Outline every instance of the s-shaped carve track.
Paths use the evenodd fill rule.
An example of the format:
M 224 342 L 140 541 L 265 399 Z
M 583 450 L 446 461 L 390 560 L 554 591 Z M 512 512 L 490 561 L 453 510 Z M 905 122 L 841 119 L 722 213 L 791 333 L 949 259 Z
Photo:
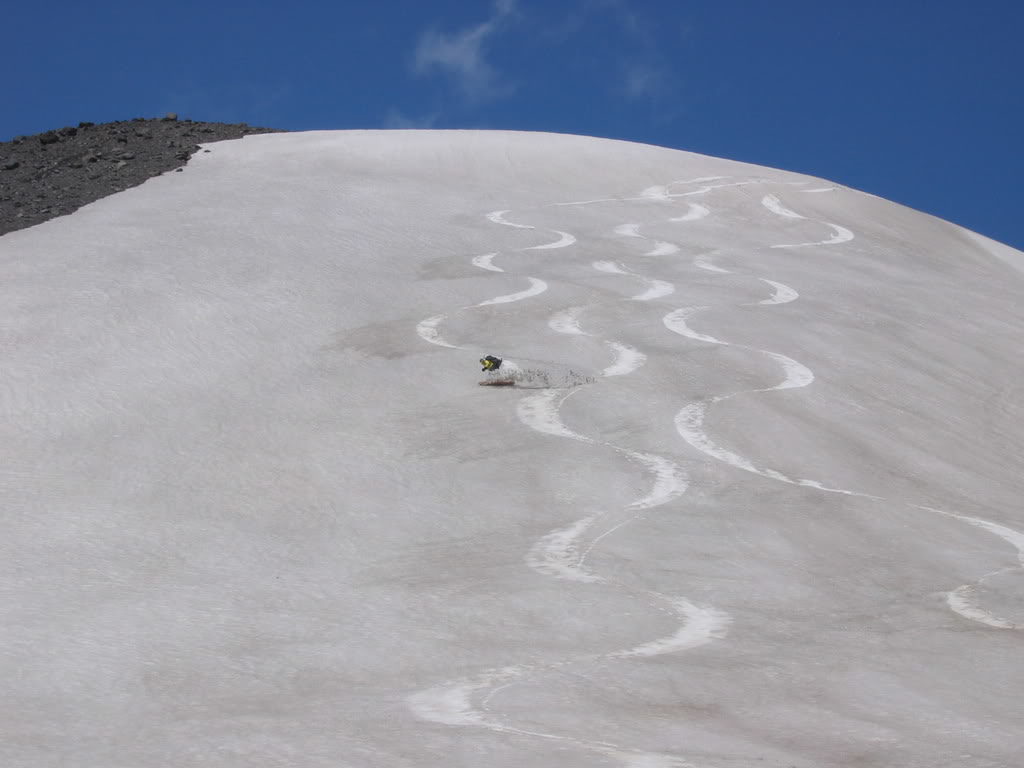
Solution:
M 497 698 L 512 686 L 563 670 L 682 652 L 724 637 L 731 619 L 725 612 L 684 597 L 631 586 L 595 570 L 586 561 L 602 541 L 640 520 L 652 510 L 669 505 L 687 491 L 688 477 L 677 463 L 665 456 L 626 448 L 576 432 L 563 423 L 558 409 L 570 398 L 584 392 L 586 385 L 569 389 L 551 388 L 523 397 L 517 405 L 518 420 L 540 434 L 573 440 L 594 450 L 611 450 L 654 478 L 650 491 L 620 509 L 590 509 L 584 517 L 542 536 L 525 555 L 525 564 L 542 575 L 566 581 L 615 589 L 649 605 L 654 612 L 676 616 L 680 626 L 668 636 L 655 637 L 628 648 L 577 656 L 544 664 L 512 664 L 461 677 L 415 693 L 408 698 L 409 707 L 420 719 L 445 725 L 480 728 L 569 744 L 604 755 L 636 768 L 696 768 L 677 755 L 650 752 L 605 741 L 521 728 L 507 722 L 497 713 Z M 603 341 L 614 357 L 600 375 L 603 382 L 638 371 L 647 358 L 643 352 L 613 339 Z M 609 273 L 641 278 L 649 287 L 629 301 L 649 301 L 671 294 L 676 288 L 666 281 L 644 278 L 624 268 L 596 262 L 593 268 Z M 557 333 L 590 336 L 578 323 L 583 307 L 571 307 L 552 315 L 548 326 Z M 421 322 L 416 329 L 421 338 L 435 345 L 459 349 L 441 337 L 438 328 L 448 314 L 437 314 Z M 543 280 L 530 278 L 531 288 L 517 294 L 485 300 L 479 306 L 523 299 L 542 293 Z M 575 236 L 556 229 L 558 240 L 518 250 L 563 249 L 575 243 Z M 526 230 L 534 226 L 506 219 L 507 209 L 486 214 L 492 223 Z M 497 252 L 472 258 L 473 265 L 493 272 L 505 272 L 493 263 Z M 650 255 L 671 255 L 679 250 L 672 243 L 657 243 Z M 702 206 L 691 206 L 680 220 L 696 220 L 708 212 Z
M 893 502 L 872 494 L 828 486 L 817 480 L 791 477 L 777 470 L 767 467 L 717 444 L 703 426 L 709 407 L 722 403 L 740 395 L 798 389 L 811 385 L 814 380 L 813 371 L 797 361 L 779 353 L 730 343 L 694 329 L 690 324 L 692 318 L 712 307 L 698 306 L 677 309 L 665 315 L 662 322 L 670 331 L 701 343 L 731 346 L 767 356 L 778 362 L 784 373 L 783 381 L 777 384 L 744 392 L 724 393 L 687 404 L 676 414 L 675 422 L 678 433 L 691 447 L 715 460 L 723 462 L 741 470 L 789 484 L 814 488 L 820 491 L 867 499 L 879 503 L 895 503 L 910 508 L 944 516 L 983 529 L 1007 542 L 1017 550 L 1018 565 L 996 570 L 984 576 L 972 585 L 963 585 L 946 593 L 946 603 L 955 612 L 966 619 L 994 628 L 1018 630 L 1024 626 L 994 614 L 975 604 L 977 587 L 994 576 L 1013 570 L 1024 570 L 1024 535 L 1005 526 L 979 518 L 907 502 Z M 770 245 L 771 248 L 799 248 L 842 244 L 854 239 L 854 233 L 842 226 L 826 222 L 820 222 L 832 230 L 832 237 L 821 241 Z M 764 278 L 756 278 L 774 288 L 773 296 L 755 304 L 781 304 L 795 301 L 800 295 L 789 286 Z M 762 205 L 777 216 L 789 220 L 809 220 L 785 206 L 776 195 L 768 194 L 762 198 Z M 707 271 L 723 274 L 734 274 L 712 263 L 705 257 L 698 257 L 694 265 Z
M 599 339 L 615 356 L 594 385 L 564 389 L 545 389 L 523 397 L 517 405 L 518 420 L 543 436 L 576 442 L 586 451 L 614 451 L 653 477 L 652 490 L 619 509 L 587 509 L 581 517 L 544 535 L 525 554 L 526 565 L 538 573 L 588 589 L 613 589 L 642 600 L 654 610 L 673 613 L 681 621 L 678 631 L 623 649 L 579 655 L 546 663 L 514 663 L 482 670 L 415 692 L 407 699 L 411 710 L 422 720 L 453 727 L 486 729 L 495 733 L 514 734 L 596 752 L 631 766 L 693 766 L 685 758 L 572 734 L 520 727 L 501 714 L 500 698 L 517 684 L 535 684 L 558 673 L 688 650 L 725 637 L 732 620 L 724 611 L 686 598 L 631 586 L 604 573 L 592 563 L 600 545 L 657 508 L 675 509 L 691 483 L 676 461 L 666 456 L 637 451 L 576 431 L 564 422 L 560 410 L 569 399 L 586 397 L 588 386 L 613 387 L 616 378 L 634 373 L 647 362 L 648 353 L 614 339 Z M 676 431 L 689 447 L 712 460 L 775 481 L 947 517 L 997 536 L 1017 549 L 1019 568 L 1024 568 L 1024 534 L 988 520 L 878 496 L 780 472 L 762 459 L 749 458 L 717 443 L 705 426 L 708 411 L 742 395 L 789 396 L 813 384 L 816 377 L 810 368 L 787 355 L 728 342 L 693 326 L 698 317 L 714 307 L 702 305 L 672 309 L 661 318 L 665 328 L 693 343 L 729 346 L 773 359 L 783 372 L 782 381 L 758 388 L 712 395 L 683 405 L 674 416 Z M 626 200 L 660 202 L 707 194 L 720 187 L 771 183 L 763 179 L 715 184 L 719 176 L 651 187 L 634 198 L 603 197 L 551 206 L 615 205 Z M 765 243 L 767 247 L 801 253 L 811 247 L 837 247 L 855 238 L 852 231 L 835 223 L 814 221 L 788 208 L 775 193 L 762 196 L 761 206 L 785 221 L 825 226 L 832 231 L 830 238 L 789 243 Z M 993 629 L 1018 630 L 1022 627 L 977 605 L 977 587 L 987 579 L 1009 570 L 1005 567 L 946 593 L 947 606 L 961 617 Z M 592 261 L 592 268 L 614 280 L 646 282 L 647 290 L 620 301 L 655 302 L 678 293 L 676 285 L 633 268 L 625 265 L 623 259 Z M 547 325 L 552 332 L 596 339 L 586 328 L 593 306 L 570 306 L 551 314 Z M 748 306 L 783 306 L 799 300 L 800 294 L 791 286 L 766 277 L 753 277 L 770 289 L 770 295 Z M 422 339 L 436 345 L 460 349 L 442 337 L 438 329 L 447 315 L 437 313 L 416 328 Z M 715 207 L 682 200 L 688 207 L 682 215 L 661 220 L 688 226 L 712 215 Z M 486 300 L 473 307 L 526 299 L 541 293 L 545 280 L 530 276 L 528 289 Z M 679 244 L 658 240 L 642 255 L 649 259 L 678 257 Z M 556 239 L 516 250 L 567 248 L 575 243 L 574 235 L 554 229 Z M 695 258 L 693 266 L 713 274 L 742 276 L 714 263 L 710 253 Z M 612 232 L 623 238 L 643 238 L 643 223 L 629 222 L 617 225 Z M 535 227 L 505 217 L 510 211 L 496 211 L 486 216 L 494 224 L 528 230 Z M 495 262 L 498 252 L 472 258 L 478 268 L 507 275 Z M 676 191 L 696 182 L 704 185 L 695 190 Z

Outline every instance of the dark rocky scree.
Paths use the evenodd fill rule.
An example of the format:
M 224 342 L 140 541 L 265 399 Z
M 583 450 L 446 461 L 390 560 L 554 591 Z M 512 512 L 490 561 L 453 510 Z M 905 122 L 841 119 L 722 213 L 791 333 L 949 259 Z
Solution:
M 137 118 L 133 120 L 96 124 L 86 122 L 37 135 L 17 137 L 10 142 L 0 142 L 0 235 L 38 224 L 61 215 L 72 213 L 80 207 L 106 196 L 140 184 L 150 178 L 168 171 L 181 170 L 192 154 L 200 150 L 199 144 L 239 138 L 251 134 L 280 132 L 274 129 L 253 127 L 246 125 L 178 120 L 175 114 L 158 119 Z

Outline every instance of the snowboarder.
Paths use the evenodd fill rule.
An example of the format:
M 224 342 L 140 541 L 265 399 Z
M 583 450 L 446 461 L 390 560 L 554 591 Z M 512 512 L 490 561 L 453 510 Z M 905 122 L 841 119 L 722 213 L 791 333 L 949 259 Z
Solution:
M 490 355 L 480 359 L 480 363 L 484 367 L 481 369 L 485 372 L 497 371 L 500 367 L 503 359 Z

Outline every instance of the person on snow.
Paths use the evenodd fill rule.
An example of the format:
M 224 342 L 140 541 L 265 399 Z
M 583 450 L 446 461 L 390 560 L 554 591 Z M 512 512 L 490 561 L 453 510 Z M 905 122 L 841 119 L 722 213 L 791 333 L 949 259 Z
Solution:
M 483 366 L 482 371 L 487 372 L 497 371 L 500 367 L 503 359 L 490 355 L 480 359 L 481 366 Z

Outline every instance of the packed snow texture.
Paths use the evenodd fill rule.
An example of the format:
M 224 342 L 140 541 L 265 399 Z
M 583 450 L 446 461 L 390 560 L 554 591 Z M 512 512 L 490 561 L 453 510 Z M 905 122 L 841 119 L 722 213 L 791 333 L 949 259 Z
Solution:
M 1010 768 L 1024 760 L 1024 516 L 1021 253 L 912 210 L 816 178 L 650 146 L 542 133 L 409 131 L 283 133 L 214 144 L 186 167 L 42 225 L 0 237 L 0 459 L 0 674 L 0 764 L 12 768 L 245 766 L 838 768 L 850 766 Z M 483 354 L 505 357 L 504 372 L 540 371 L 541 386 L 477 387 Z

